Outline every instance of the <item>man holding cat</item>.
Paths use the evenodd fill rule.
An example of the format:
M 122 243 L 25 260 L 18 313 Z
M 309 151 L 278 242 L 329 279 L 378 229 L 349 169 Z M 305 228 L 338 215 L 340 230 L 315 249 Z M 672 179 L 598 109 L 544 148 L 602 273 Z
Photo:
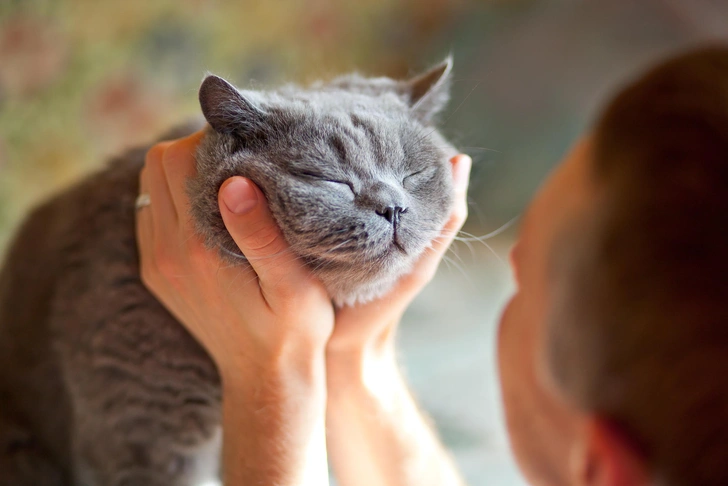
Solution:
M 620 93 L 547 181 L 527 210 L 512 260 L 518 288 L 500 320 L 499 359 L 507 423 L 516 457 L 527 479 L 534 485 L 651 486 L 727 485 L 728 413 L 728 229 L 728 47 L 715 47 L 683 55 L 658 66 Z M 268 212 L 261 192 L 247 180 L 233 177 L 220 189 L 220 208 L 227 227 L 256 273 L 242 276 L 221 266 L 216 253 L 205 251 L 188 226 L 184 181 L 194 170 L 193 151 L 199 135 L 153 148 L 141 177 L 142 193 L 150 193 L 154 204 L 138 213 L 138 228 L 144 281 L 210 352 L 223 375 L 225 411 L 225 476 L 227 484 L 325 484 L 324 422 L 333 467 L 341 486 L 461 485 L 453 464 L 417 409 L 397 368 L 393 351 L 394 330 L 406 306 L 432 276 L 449 240 L 438 243 L 392 293 L 371 304 L 334 311 L 321 287 L 298 262 L 286 257 L 288 248 Z M 462 155 L 451 160 L 459 204 L 442 235 L 449 235 L 463 223 L 469 159 Z
M 325 441 L 329 443 L 330 459 L 342 485 L 401 484 L 462 484 L 450 459 L 415 404 L 396 365 L 393 337 L 396 326 L 409 303 L 432 277 L 453 236 L 438 240 L 413 271 L 386 297 L 366 305 L 334 311 L 326 291 L 287 250 L 286 243 L 268 211 L 262 192 L 246 178 L 234 177 L 220 188 L 220 211 L 229 231 L 251 264 L 250 274 L 240 275 L 241 269 L 222 264 L 216 251 L 206 249 L 186 217 L 189 205 L 185 195 L 185 181 L 194 171 L 194 151 L 202 132 L 178 141 L 159 144 L 149 151 L 140 179 L 140 192 L 151 195 L 152 204 L 138 213 L 137 224 L 142 260 L 142 280 L 208 350 L 219 368 L 223 383 L 224 430 L 247 430 L 245 434 L 224 433 L 225 484 L 321 485 L 327 481 Z M 466 193 L 471 159 L 461 155 L 451 161 L 458 203 L 443 233 L 454 236 L 467 217 Z M 423 461 L 429 466 L 415 466 Z

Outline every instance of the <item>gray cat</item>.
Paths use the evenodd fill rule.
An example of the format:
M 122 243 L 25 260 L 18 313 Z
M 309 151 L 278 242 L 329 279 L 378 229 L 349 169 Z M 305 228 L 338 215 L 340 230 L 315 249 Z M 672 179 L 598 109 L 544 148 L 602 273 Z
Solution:
M 0 273 L 0 485 L 166 486 L 203 484 L 219 478 L 220 416 L 221 389 L 215 365 L 200 346 L 140 283 L 134 228 L 134 202 L 138 192 L 138 174 L 147 148 L 128 152 L 101 171 L 35 209 L 19 231 Z M 217 193 L 223 181 L 234 174 L 252 178 L 266 195 L 272 212 L 294 253 L 305 261 L 326 286 L 337 306 L 367 301 L 387 291 L 407 271 L 441 229 L 452 207 L 452 188 L 448 158 L 456 152 L 433 127 L 433 119 L 447 102 L 451 60 L 407 82 L 350 75 L 303 89 L 289 85 L 274 91 L 239 91 L 219 77 L 207 76 L 200 89 L 200 104 L 209 127 L 197 153 L 198 175 L 188 183 L 193 219 L 200 234 L 232 264 L 247 264 L 225 228 L 217 206 Z

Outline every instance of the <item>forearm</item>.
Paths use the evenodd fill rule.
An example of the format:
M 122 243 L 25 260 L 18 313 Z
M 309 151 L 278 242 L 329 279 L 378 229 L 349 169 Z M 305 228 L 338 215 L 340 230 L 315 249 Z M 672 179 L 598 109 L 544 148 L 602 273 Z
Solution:
M 326 486 L 328 482 L 325 439 L 325 405 L 326 399 L 325 368 L 323 357 L 315 363 L 297 368 L 295 373 L 263 367 L 246 366 L 246 371 L 229 375 L 223 381 L 223 476 L 225 486 L 257 484 L 274 484 L 278 486 Z
M 391 346 L 382 353 L 350 360 L 328 360 L 328 377 L 327 436 L 331 463 L 341 486 L 459 486 L 464 485 L 451 458 L 442 445 L 428 421 L 417 406 L 397 366 Z

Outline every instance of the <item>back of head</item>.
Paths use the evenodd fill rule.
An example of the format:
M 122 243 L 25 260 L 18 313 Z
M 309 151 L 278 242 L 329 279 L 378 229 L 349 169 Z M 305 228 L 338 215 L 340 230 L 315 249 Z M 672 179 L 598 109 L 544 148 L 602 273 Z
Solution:
M 728 47 L 717 46 L 687 53 L 663 63 L 626 88 L 610 103 L 594 130 L 591 158 L 592 180 L 598 194 L 597 208 L 588 221 L 565 237 L 563 250 L 554 255 L 552 275 L 556 298 L 549 324 L 549 364 L 563 393 L 582 408 L 612 421 L 641 451 L 661 484 L 715 486 L 728 484 L 728 272 Z

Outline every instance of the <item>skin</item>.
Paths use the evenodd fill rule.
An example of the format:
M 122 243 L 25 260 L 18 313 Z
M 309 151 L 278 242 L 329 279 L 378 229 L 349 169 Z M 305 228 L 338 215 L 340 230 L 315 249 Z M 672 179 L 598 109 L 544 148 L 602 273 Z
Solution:
M 635 486 L 652 484 L 645 462 L 608 423 L 596 414 L 571 406 L 567 396 L 559 389 L 549 371 L 545 353 L 545 326 L 550 304 L 548 269 L 549 258 L 556 244 L 565 244 L 561 234 L 566 228 L 588 216 L 596 207 L 598 194 L 589 177 L 591 144 L 588 136 L 577 144 L 544 184 L 530 205 L 523 220 L 519 239 L 511 253 L 511 262 L 517 289 L 503 312 L 499 325 L 498 344 L 499 369 L 507 428 L 517 462 L 528 481 L 535 486 L 597 485 L 602 486 Z
M 225 484 L 325 484 L 326 442 L 337 481 L 343 486 L 382 486 L 463 485 L 454 465 L 411 396 L 396 363 L 393 343 L 396 328 L 407 306 L 433 276 L 441 257 L 466 218 L 465 196 L 471 159 L 464 155 L 452 159 L 453 175 L 458 194 L 456 208 L 444 231 L 410 276 L 404 277 L 390 294 L 370 304 L 334 311 L 319 283 L 288 258 L 276 259 L 287 247 L 256 187 L 240 177 L 227 181 L 220 190 L 220 207 L 227 228 L 254 268 L 242 277 L 239 269 L 224 268 L 215 253 L 206 251 L 194 235 L 187 218 L 184 179 L 194 172 L 193 152 L 200 135 L 153 147 L 141 176 L 141 191 L 150 193 L 153 205 L 138 212 L 138 236 L 144 282 L 204 345 L 218 365 L 223 379 Z M 549 313 L 548 258 L 563 229 L 594 211 L 597 196 L 589 178 L 590 144 L 588 136 L 575 147 L 545 183 L 526 212 L 518 242 L 510 256 L 518 288 L 501 316 L 498 339 L 498 358 L 507 425 L 515 457 L 527 480 L 537 486 L 642 486 L 653 484 L 647 463 L 597 414 L 573 407 L 551 377 L 545 357 L 545 316 Z
M 143 281 L 209 352 L 217 364 L 223 384 L 223 420 L 225 430 L 246 430 L 245 434 L 224 434 L 223 447 L 224 479 L 226 484 L 324 484 L 327 480 L 324 430 L 326 391 L 324 351 L 333 328 L 334 314 L 323 287 L 297 262 L 281 256 L 284 242 L 276 227 L 260 224 L 270 219 L 261 191 L 245 180 L 230 180 L 222 187 L 220 205 L 222 215 L 236 242 L 252 262 L 253 270 L 231 268 L 220 261 L 216 252 L 208 250 L 193 233 L 184 189 L 185 181 L 194 171 L 193 151 L 203 134 L 197 134 L 174 143 L 163 143 L 149 150 L 140 178 L 140 191 L 150 194 L 152 204 L 137 213 L 137 229 Z
M 194 150 L 202 136 L 202 132 L 183 139 L 158 144 L 149 151 L 140 178 L 140 192 L 150 194 L 152 204 L 137 212 L 137 234 L 143 282 L 207 350 L 218 366 L 223 384 L 223 474 L 225 484 L 323 485 L 327 483 L 326 442 L 330 445 L 332 465 L 341 486 L 370 485 L 462 485 L 454 465 L 411 396 L 397 368 L 393 350 L 394 331 L 406 307 L 434 275 L 440 260 L 467 216 L 466 193 L 471 161 L 466 155 L 451 159 L 457 203 L 441 235 L 422 257 L 411 274 L 403 278 L 387 296 L 366 305 L 335 311 L 323 287 L 297 260 L 288 258 L 288 247 L 267 208 L 263 194 L 252 182 L 241 177 L 230 178 L 220 188 L 219 205 L 226 227 L 251 264 L 252 269 L 231 268 L 220 260 L 216 251 L 207 250 L 194 233 L 188 214 L 185 180 L 195 172 Z

